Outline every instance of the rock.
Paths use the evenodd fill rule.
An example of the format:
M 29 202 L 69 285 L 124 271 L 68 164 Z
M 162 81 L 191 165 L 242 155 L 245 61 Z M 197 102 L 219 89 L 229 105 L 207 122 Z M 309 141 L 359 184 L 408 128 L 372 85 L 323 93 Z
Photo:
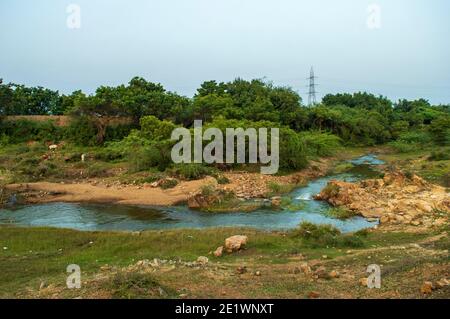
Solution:
M 385 215 L 381 217 L 380 220 L 380 224 L 385 224 L 389 223 L 390 219 L 389 216 Z
M 271 202 L 272 206 L 276 207 L 280 207 L 282 202 L 282 198 L 280 196 L 276 196 L 271 198 Z
M 328 256 L 327 255 L 323 255 L 322 258 L 324 259 L 328 259 Z
M 427 281 L 422 284 L 424 285 L 422 285 L 420 290 L 422 294 L 431 294 L 433 289 L 433 283 L 428 281 Z
M 227 238 L 225 241 L 225 247 L 226 251 L 230 253 L 236 251 L 238 251 L 243 248 L 247 244 L 248 238 L 249 237 L 241 235 L 238 235 Z
M 239 274 L 243 274 L 247 272 L 247 267 L 245 266 L 239 266 L 238 268 L 237 266 L 236 273 Z
M 158 291 L 160 296 L 166 296 L 167 294 L 163 288 L 159 287 L 158 286 Z
M 197 262 L 204 265 L 208 263 L 209 261 L 209 259 L 208 258 L 204 256 L 201 256 L 197 258 Z
M 359 279 L 359 283 L 362 287 L 363 286 L 367 287 L 368 285 L 368 278 L 361 278 Z
M 58 147 L 58 145 L 54 144 L 49 146 L 49 150 L 56 150 Z
M 422 212 L 429 213 L 433 211 L 433 207 L 426 202 L 422 201 L 417 201 L 415 205 L 418 209 L 422 211 Z
M 321 279 L 328 279 L 330 278 L 328 272 L 327 272 L 325 267 L 324 266 L 320 266 L 319 268 L 314 271 L 314 275 Z
M 111 266 L 107 265 L 104 265 L 100 267 L 100 270 L 103 271 L 107 271 L 111 270 Z M 138 261 L 137 266 L 139 263 Z
M 255 276 L 261 276 L 261 272 L 260 271 L 256 271 L 255 274 Z
M 436 227 L 441 227 L 447 224 L 447 219 L 443 218 L 439 218 L 437 219 L 433 222 L 433 226 Z
M 222 246 L 219 247 L 215 250 L 213 254 L 214 254 L 215 257 L 220 257 L 222 256 L 224 247 Z
M 316 299 L 320 297 L 320 294 L 319 293 L 315 291 L 312 291 L 308 293 L 308 298 L 311 299 Z
M 374 222 L 377 217 L 381 224 L 392 224 L 396 225 L 405 224 L 409 224 L 417 226 L 422 225 L 425 227 L 439 227 L 448 223 L 448 217 L 433 223 L 435 208 L 445 212 L 450 212 L 450 202 L 448 199 L 448 193 L 444 187 L 430 184 L 425 181 L 421 178 L 415 175 L 409 176 L 399 171 L 395 171 L 386 173 L 383 179 L 378 179 L 366 180 L 355 183 L 351 183 L 335 180 L 331 180 L 319 195 L 315 196 L 316 199 L 324 200 L 334 206 L 342 206 L 348 209 L 355 211 Z M 427 217 L 431 217 L 429 221 L 423 220 Z
M 302 263 L 301 265 L 300 263 L 300 269 L 303 273 L 309 275 L 307 274 L 311 274 L 312 270 L 310 266 L 306 263 Z
M 329 273 L 329 277 L 335 279 L 333 278 L 338 278 L 339 276 L 339 272 L 335 270 L 333 270 Z
M 435 284 L 436 289 L 440 289 L 450 285 L 450 280 L 446 279 L 447 278 L 443 278 L 436 282 L 436 286 Z

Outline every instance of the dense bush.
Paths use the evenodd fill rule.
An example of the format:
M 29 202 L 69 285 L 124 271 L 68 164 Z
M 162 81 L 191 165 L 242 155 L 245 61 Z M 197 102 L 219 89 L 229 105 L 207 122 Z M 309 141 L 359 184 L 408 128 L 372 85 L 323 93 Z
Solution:
M 8 136 L 2 138 L 3 143 L 20 143 L 30 141 L 42 141 L 56 143 L 60 141 L 63 137 L 64 129 L 55 125 L 53 121 L 47 121 L 41 122 L 37 121 L 21 120 L 12 121 L 6 120 L 1 123 L 0 128 L 0 136 Z
M 154 142 L 147 146 L 138 149 L 133 152 L 128 154 L 127 158 L 129 162 L 131 171 L 135 172 L 147 170 L 151 168 L 156 168 L 160 171 L 164 171 L 172 164 L 171 155 L 171 151 L 173 144 L 171 141 L 162 141 L 158 142 Z
M 425 145 L 426 145 L 432 141 L 430 134 L 424 131 L 410 131 L 412 132 L 407 132 L 400 135 L 397 140 L 388 143 L 399 152 L 404 153 L 412 152 Z
M 341 146 L 341 139 L 335 135 L 328 133 L 323 133 L 315 131 L 305 132 L 300 133 L 300 139 L 304 142 L 307 154 L 313 156 L 330 156 L 334 154 L 337 149 Z

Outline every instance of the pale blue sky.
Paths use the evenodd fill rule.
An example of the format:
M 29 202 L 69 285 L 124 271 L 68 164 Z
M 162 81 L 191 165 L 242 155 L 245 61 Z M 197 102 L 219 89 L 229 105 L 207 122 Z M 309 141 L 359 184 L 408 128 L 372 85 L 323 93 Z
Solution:
M 425 97 L 434 103 L 450 103 L 450 0 L 322 0 L 314 1 L 292 0 L 86 0 L 41 0 L 37 1 L 17 0 L 0 0 L 0 79 L 30 85 L 40 85 L 68 93 L 78 88 L 90 93 L 99 85 L 115 85 L 128 82 L 131 77 L 137 75 L 162 84 L 168 89 L 191 97 L 201 82 L 208 80 L 229 81 L 239 76 L 248 79 L 266 77 L 278 85 L 292 86 L 306 101 L 307 81 L 310 66 L 314 65 L 318 79 L 320 93 L 351 92 L 362 90 L 385 95 L 392 99 Z M 375 2 L 381 6 L 381 29 L 371 30 L 367 27 L 367 6 Z M 66 7 L 73 2 L 81 7 L 81 29 L 68 29 Z

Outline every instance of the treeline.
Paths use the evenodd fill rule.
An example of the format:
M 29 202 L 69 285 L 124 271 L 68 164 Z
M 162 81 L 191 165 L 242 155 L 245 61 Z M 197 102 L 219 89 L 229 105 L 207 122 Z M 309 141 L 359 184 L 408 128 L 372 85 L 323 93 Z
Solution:
M 289 127 L 298 132 L 308 130 L 329 131 L 339 136 L 345 141 L 364 144 L 383 143 L 397 138 L 403 132 L 435 124 L 446 125 L 450 106 L 433 106 L 424 99 L 414 101 L 400 100 L 396 104 L 384 97 L 366 93 L 326 95 L 321 104 L 311 108 L 304 107 L 300 96 L 289 87 L 278 87 L 260 80 L 247 81 L 239 79 L 226 83 L 218 83 L 214 81 L 204 82 L 192 99 L 165 90 L 161 84 L 149 82 L 142 78 L 135 77 L 128 84 L 115 87 L 100 86 L 92 96 L 77 90 L 70 95 L 62 95 L 55 91 L 39 87 L 26 87 L 22 85 L 0 83 L 0 115 L 58 115 L 67 114 L 83 119 L 85 125 L 91 124 L 92 128 L 86 131 L 95 131 L 96 142 L 100 144 L 104 142 L 109 118 L 128 116 L 133 118 L 137 126 L 142 116 L 152 115 L 161 120 L 167 120 L 189 128 L 195 119 L 201 119 L 207 122 L 218 116 L 228 119 L 243 119 L 251 121 L 268 121 Z
M 0 83 L 0 116 L 5 115 L 69 115 L 74 118 L 68 128 L 58 128 L 50 123 L 19 121 L 0 123 L 0 143 L 15 143 L 31 140 L 48 140 L 56 142 L 63 139 L 84 146 L 103 145 L 107 142 L 116 141 L 107 145 L 109 154 L 104 153 L 106 158 L 122 158 L 131 151 L 149 165 L 166 165 L 170 142 L 167 135 L 155 137 L 151 132 L 179 126 L 191 128 L 195 119 L 202 119 L 206 125 L 241 127 L 259 127 L 263 125 L 283 128 L 283 167 L 297 169 L 305 165 L 307 156 L 318 156 L 329 155 L 332 149 L 340 144 L 351 145 L 371 145 L 389 143 L 403 151 L 431 143 L 446 145 L 450 143 L 450 105 L 434 106 L 424 99 L 413 101 L 401 100 L 395 103 L 384 97 L 362 92 L 351 94 L 327 94 L 321 103 L 311 108 L 303 105 L 301 97 L 289 87 L 280 87 L 258 79 L 249 81 L 238 79 L 225 83 L 209 81 L 203 83 L 191 99 L 166 90 L 161 84 L 149 82 L 136 76 L 128 84 L 114 87 L 101 86 L 90 96 L 78 90 L 67 96 L 41 87 L 31 88 L 20 85 Z M 131 124 L 112 125 L 113 120 L 120 117 L 130 117 Z

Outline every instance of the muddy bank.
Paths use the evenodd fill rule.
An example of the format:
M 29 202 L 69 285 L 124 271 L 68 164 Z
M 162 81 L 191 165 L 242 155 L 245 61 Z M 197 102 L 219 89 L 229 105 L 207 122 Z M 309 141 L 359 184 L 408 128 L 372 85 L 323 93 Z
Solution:
M 318 200 L 324 200 L 334 206 L 341 206 L 358 213 L 367 218 L 379 218 L 382 224 L 407 224 L 415 226 L 423 226 L 427 227 L 444 225 L 448 223 L 450 210 L 450 195 L 444 187 L 431 184 L 416 175 L 407 176 L 401 172 L 389 172 L 381 179 L 372 179 L 366 180 L 356 183 L 350 183 L 334 180 L 329 182 L 326 188 L 314 198 Z
M 130 205 L 145 205 L 168 206 L 175 205 L 185 201 L 200 189 L 202 185 L 217 183 L 214 178 L 209 177 L 199 180 L 182 182 L 172 189 L 164 190 L 160 188 L 154 188 L 150 186 L 95 185 L 89 184 L 66 184 L 42 182 L 35 183 L 13 184 L 6 186 L 8 190 L 20 193 L 25 203 L 31 204 L 57 202 L 73 202 L 108 203 Z

